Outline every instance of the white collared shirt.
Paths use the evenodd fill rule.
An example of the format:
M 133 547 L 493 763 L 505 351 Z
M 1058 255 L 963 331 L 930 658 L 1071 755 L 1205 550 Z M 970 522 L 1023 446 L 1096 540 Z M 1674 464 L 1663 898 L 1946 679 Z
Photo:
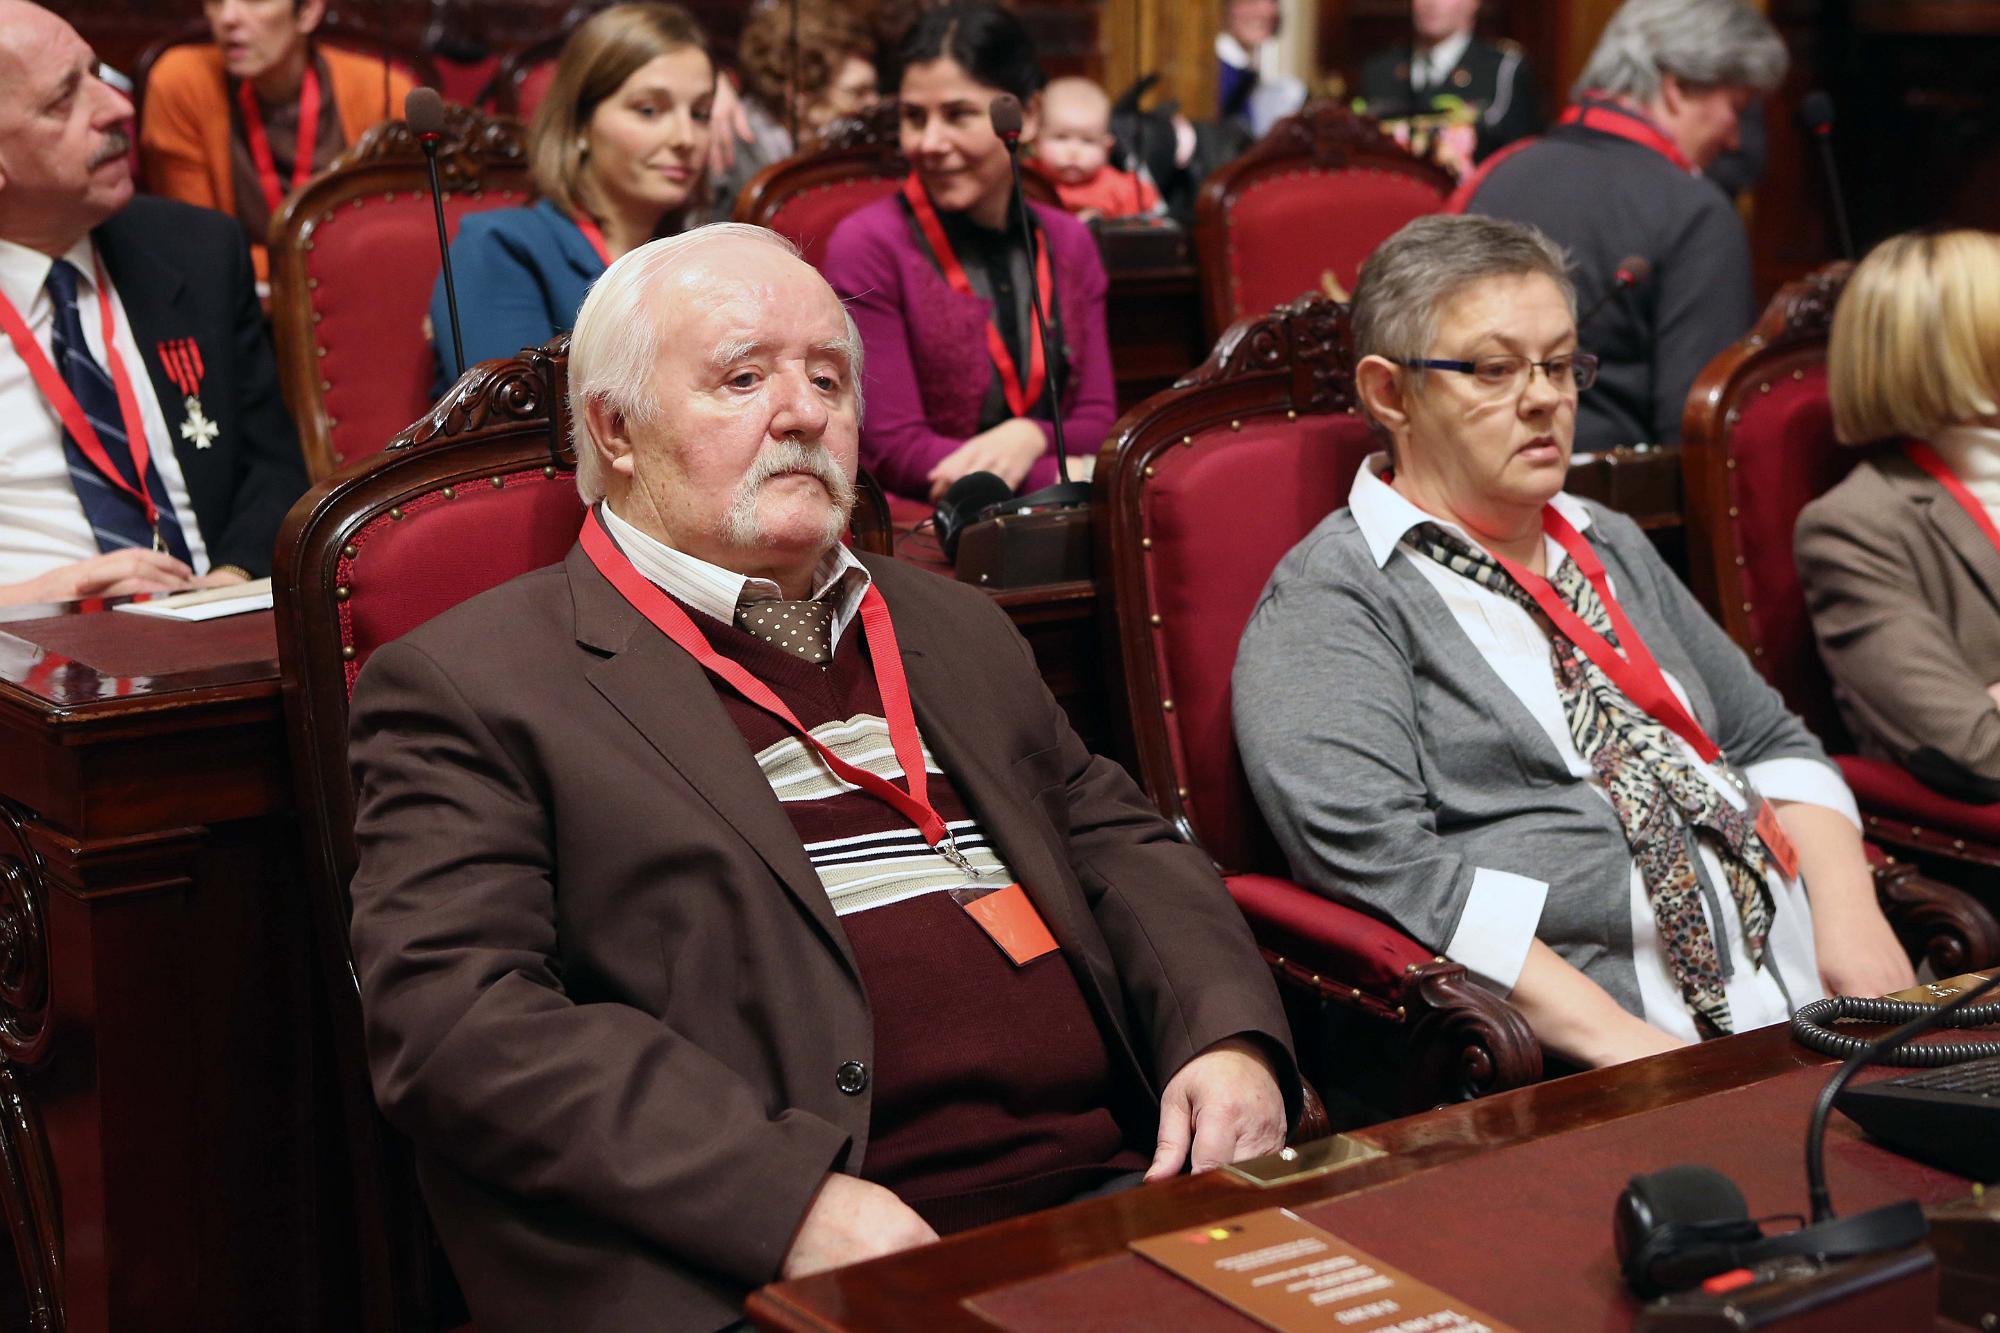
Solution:
M 1432 90 L 1448 83 L 1449 76 L 1463 58 L 1471 43 L 1472 33 L 1468 30 L 1456 34 L 1432 46 L 1413 58 L 1410 68 L 1412 85 L 1419 90 Z
M 1975 424 L 1960 424 L 1938 431 L 1928 443 L 1987 511 L 1996 523 L 2000 525 L 2000 428 Z
M 619 517 L 607 500 L 599 509 L 605 529 L 643 577 L 694 609 L 717 620 L 733 624 L 737 607 L 742 603 L 783 598 L 779 584 L 765 578 L 744 576 L 670 547 Z M 832 599 L 834 610 L 830 647 L 837 647 L 842 635 L 858 613 L 862 599 L 872 580 L 867 568 L 842 544 L 836 542 L 814 567 L 812 600 Z
M 1549 636 L 1523 606 L 1409 548 L 1403 540 L 1416 525 L 1430 521 L 1477 546 L 1461 528 L 1425 513 L 1380 478 L 1387 454 L 1375 454 L 1362 466 L 1349 493 L 1349 508 L 1378 568 L 1393 558 L 1407 558 L 1437 592 L 1476 650 L 1539 724 L 1573 776 L 1604 794 L 1601 783 L 1570 735 L 1551 661 Z M 1733 964 L 1724 989 L 1735 1029 L 1740 1032 L 1788 1019 L 1792 1007 L 1822 995 L 1804 885 L 1769 868 L 1768 879 L 1775 909 L 1763 967 L 1752 967 L 1737 913 L 1709 923 Z M 1548 883 L 1515 873 L 1477 867 L 1466 906 L 1445 953 L 1503 995 L 1517 982 L 1546 899 Z M 1699 1038 L 1669 965 L 1640 870 L 1634 863 L 1629 878 L 1629 907 L 1640 992 L 1647 1023 L 1690 1042 Z M 1778 758 L 1744 767 L 1745 776 L 1766 799 L 1811 803 L 1835 809 L 1860 828 L 1857 806 L 1842 779 L 1827 765 L 1799 758 Z M 1676 736 L 1685 758 L 1735 809 L 1747 808 L 1744 795 Z M 1551 505 L 1580 532 L 1592 522 L 1586 507 L 1560 492 Z M 1569 555 L 1553 538 L 1546 538 L 1546 567 L 1551 577 Z M 1726 884 L 1723 867 L 1704 841 L 1700 853 L 1714 884 Z M 1670 672 L 1667 683 L 1685 705 L 1687 693 Z
M 0 338 L 0 585 L 22 582 L 101 553 L 68 473 L 61 420 L 10 342 Z M 209 566 L 205 545 L 164 416 L 122 301 L 113 289 L 114 339 L 136 396 L 151 455 L 190 550 L 195 573 L 205 573 Z M 0 291 L 12 303 L 45 355 L 52 355 L 54 308 L 44 286 L 54 260 L 39 251 L 0 239 Z M 79 318 L 90 354 L 109 372 L 98 307 L 96 254 L 87 235 L 63 255 L 78 272 Z

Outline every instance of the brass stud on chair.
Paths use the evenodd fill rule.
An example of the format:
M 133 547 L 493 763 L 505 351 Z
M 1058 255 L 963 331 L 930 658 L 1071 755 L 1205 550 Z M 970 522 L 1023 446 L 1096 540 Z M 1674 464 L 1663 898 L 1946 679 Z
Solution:
M 1163 624 L 1162 618 L 1158 613 L 1154 613 L 1149 616 L 1149 624 L 1155 627 L 1157 627 Z
M 446 486 L 441 489 L 440 493 L 445 500 L 454 500 L 457 496 L 454 488 L 450 486 Z
M 1141 545 L 1142 549 L 1148 550 L 1152 549 L 1153 543 L 1151 537 L 1146 537 L 1141 539 Z
M 490 484 L 496 490 L 504 488 L 504 479 L 500 476 L 496 475 L 488 479 Z
M 1143 468 L 1143 476 L 1148 479 L 1155 477 L 1157 471 L 1155 465 L 1149 464 Z
M 1183 446 L 1192 447 L 1194 443 L 1193 435 L 1184 435 L 1180 442 Z
M 1242 423 L 1240 419 L 1232 419 L 1230 423 L 1230 429 L 1233 431 L 1240 431 L 1242 428 Z
M 1176 792 L 1178 799 L 1185 801 L 1190 795 L 1189 789 L 1185 787 L 1177 787 Z
M 392 521 L 401 521 L 405 516 L 404 511 L 399 507 L 392 507 L 389 512 L 389 516 Z
M 350 560 L 354 559 L 358 554 L 357 548 L 351 543 L 341 547 L 341 554 L 343 558 Z
M 315 346 L 315 355 L 319 358 L 324 358 L 327 354 L 327 350 L 323 345 Z
M 338 585 L 334 590 L 334 596 L 337 601 L 347 601 L 351 595 L 351 591 L 349 587 L 345 585 Z
M 1801 368 L 1792 370 L 1791 374 L 1794 381 L 1803 381 L 1806 372 Z
M 1760 383 L 1758 390 L 1759 394 L 1770 394 L 1773 385 L 1768 381 Z
M 1732 457 L 1725 460 L 1725 468 L 1728 470 L 1735 470 L 1738 465 L 1738 460 Z
M 343 645 L 341 652 L 342 661 L 353 661 L 357 655 L 356 650 L 352 645 Z
M 1731 505 L 1727 510 L 1728 516 L 1732 519 L 1739 517 L 1739 507 Z
M 1396 1016 L 1400 1019 L 1406 1018 L 1406 1008 L 1399 1005 L 1396 1010 Z
M 1747 614 L 1752 612 L 1754 608 L 1752 603 L 1745 601 L 1742 605 L 1743 612 Z
M 320 388 L 322 393 L 330 392 L 332 386 L 329 380 L 322 379 L 320 383 Z
M 551 465 L 543 466 L 542 473 L 545 479 L 553 479 L 556 475 L 556 471 L 555 467 Z
M 1175 710 L 1175 705 L 1172 699 L 1163 699 L 1161 706 L 1163 711 L 1171 713 Z
M 1294 422 L 1299 418 L 1296 409 L 1288 409 L 1286 413 L 1286 418 L 1288 422 Z

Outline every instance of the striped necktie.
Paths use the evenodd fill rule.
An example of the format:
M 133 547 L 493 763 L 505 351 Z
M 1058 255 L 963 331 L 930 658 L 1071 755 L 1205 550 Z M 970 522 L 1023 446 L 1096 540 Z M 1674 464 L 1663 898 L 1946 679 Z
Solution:
M 139 485 L 114 383 L 89 350 L 80 321 L 77 296 L 78 272 L 68 261 L 58 258 L 52 265 L 45 286 L 55 312 L 51 346 L 53 365 L 96 431 L 108 457 L 129 485 Z M 154 538 L 141 503 L 100 475 L 66 428 L 63 440 L 68 472 L 100 551 L 152 546 Z M 192 557 L 156 465 L 149 457 L 143 488 L 157 506 L 160 533 L 168 552 L 185 563 Z

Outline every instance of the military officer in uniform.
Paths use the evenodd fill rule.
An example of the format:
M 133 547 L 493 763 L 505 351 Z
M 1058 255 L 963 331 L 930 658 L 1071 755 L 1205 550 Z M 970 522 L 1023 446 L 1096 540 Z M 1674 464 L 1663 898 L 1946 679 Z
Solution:
M 1474 36 L 1479 0 L 1413 0 L 1411 30 L 1417 50 L 1407 43 L 1378 52 L 1363 64 L 1356 92 L 1368 113 L 1382 119 L 1446 114 L 1461 104 L 1474 118 L 1475 159 L 1482 159 L 1509 143 L 1539 131 L 1541 125 L 1531 75 L 1521 47 L 1511 41 L 1487 42 Z

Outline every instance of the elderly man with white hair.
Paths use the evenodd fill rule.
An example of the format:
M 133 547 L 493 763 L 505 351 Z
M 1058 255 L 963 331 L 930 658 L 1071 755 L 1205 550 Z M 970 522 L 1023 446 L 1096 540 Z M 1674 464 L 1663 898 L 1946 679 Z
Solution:
M 1005 616 L 978 590 L 842 547 L 857 469 L 861 344 L 834 291 L 773 232 L 725 223 L 648 244 L 614 263 L 584 303 L 572 338 L 570 398 L 587 519 L 569 557 L 463 604 L 374 655 L 353 690 L 353 765 L 359 793 L 353 937 L 378 1098 L 413 1143 L 430 1209 L 481 1330 L 717 1328 L 735 1321 L 748 1288 L 926 1242 L 935 1234 L 1279 1147 L 1299 1091 L 1278 996 L 1250 938 L 1205 857 L 1176 839 L 1119 767 L 1084 751 Z
M 1768 19 L 1742 0 L 1628 0 L 1611 19 L 1574 88 L 1573 102 L 1546 136 L 1504 149 L 1463 185 L 1454 201 L 1466 211 L 1533 225 L 1569 251 L 1579 306 L 1587 315 L 1578 335 L 1602 360 L 1597 385 L 1578 410 L 1576 445 L 1597 451 L 1622 444 L 1677 441 L 1686 398 L 1701 367 L 1752 325 L 1755 312 L 1748 238 L 1728 196 L 1701 172 L 1738 141 L 1739 117 L 1756 99 L 1776 89 L 1789 65 L 1786 49 Z

